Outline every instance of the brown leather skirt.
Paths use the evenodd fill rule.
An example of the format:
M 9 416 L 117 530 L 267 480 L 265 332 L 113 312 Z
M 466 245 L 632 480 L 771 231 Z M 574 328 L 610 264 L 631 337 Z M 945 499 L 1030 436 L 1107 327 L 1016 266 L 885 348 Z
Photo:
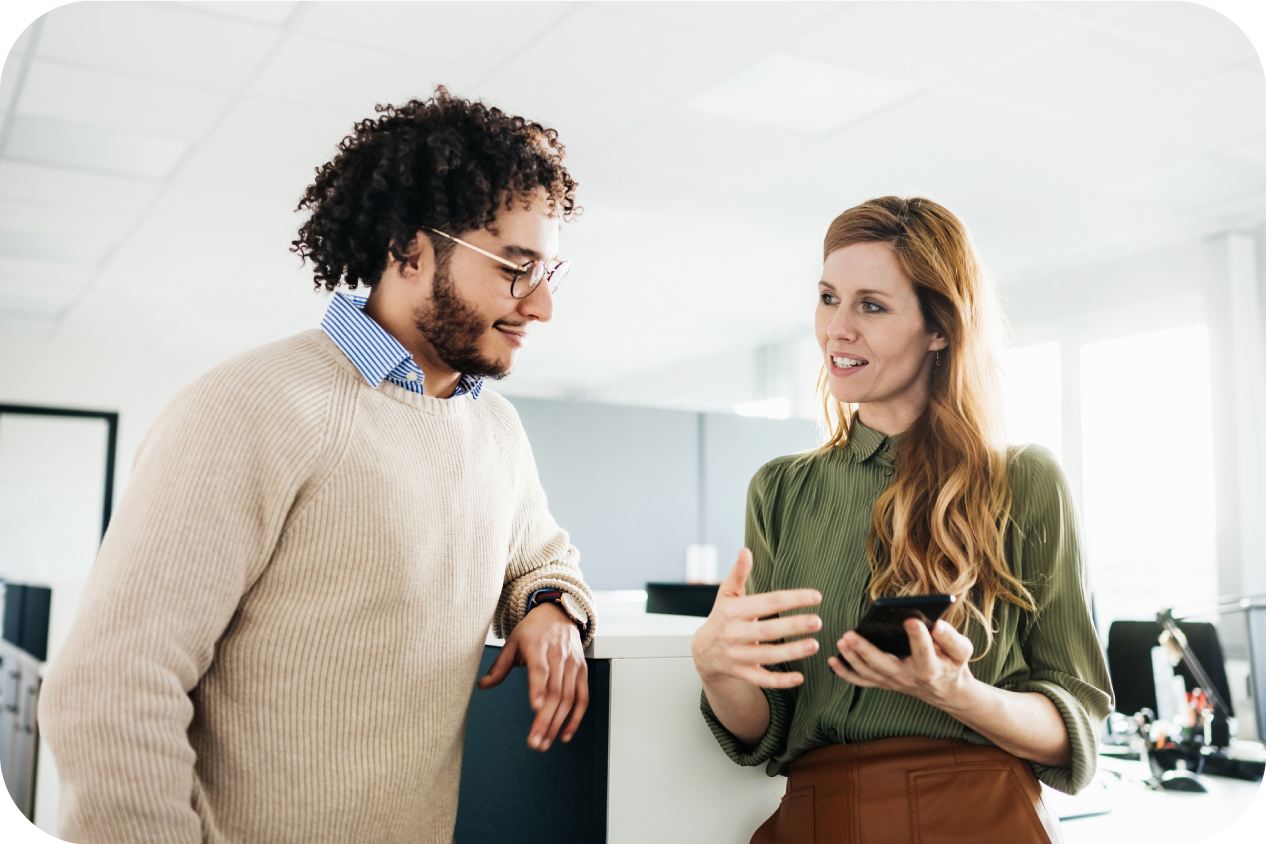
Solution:
M 996 747 L 975 745 L 957 740 L 904 737 L 822 747 L 792 761 L 786 793 L 778 810 L 754 833 L 750 844 L 999 844 L 1063 844 L 1058 824 L 1042 804 L 1040 787 L 1029 764 Z

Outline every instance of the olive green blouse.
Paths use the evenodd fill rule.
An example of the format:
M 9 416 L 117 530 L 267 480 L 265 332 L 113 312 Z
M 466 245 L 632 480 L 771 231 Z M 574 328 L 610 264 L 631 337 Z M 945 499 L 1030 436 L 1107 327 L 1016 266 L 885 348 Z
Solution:
M 892 482 L 895 445 L 891 439 L 855 421 L 849 443 L 833 452 L 777 458 L 761 468 L 750 483 L 745 540 L 754 555 L 754 567 L 746 588 L 749 594 L 796 588 L 816 588 L 824 596 L 820 606 L 791 612 L 818 612 L 824 625 L 816 638 L 822 646 L 817 655 L 773 668 L 803 672 L 804 684 L 788 690 L 764 690 L 770 705 L 770 728 L 757 746 L 748 746 L 720 725 L 703 696 L 703 714 L 723 750 L 740 765 L 766 764 L 769 775 L 786 774 L 790 762 L 808 751 L 825 745 L 903 736 L 961 739 L 981 745 L 991 742 L 941 710 L 904 693 L 856 687 L 832 673 L 826 661 L 845 632 L 854 628 L 869 604 L 869 567 L 865 551 L 877 497 Z M 1031 590 L 1037 609 L 1032 614 L 1001 600 L 995 606 L 996 632 L 992 648 L 970 666 L 976 679 L 1016 692 L 1039 692 L 1053 701 L 1067 725 L 1073 751 L 1071 770 L 1032 763 L 1039 780 L 1071 794 L 1088 785 L 1095 772 L 1099 729 L 1112 707 L 1112 693 L 1102 651 L 1091 620 L 1088 584 L 1075 505 L 1063 472 L 1049 451 L 1033 445 L 1009 449 L 1008 469 L 1013 489 L 1012 515 L 1004 543 L 1011 570 Z M 986 650 L 981 625 L 970 623 L 966 631 L 978 656 Z

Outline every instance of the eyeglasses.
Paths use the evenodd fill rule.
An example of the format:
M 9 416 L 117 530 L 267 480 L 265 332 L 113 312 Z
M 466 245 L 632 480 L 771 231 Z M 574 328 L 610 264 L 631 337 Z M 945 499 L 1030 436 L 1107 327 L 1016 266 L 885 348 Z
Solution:
M 423 226 L 427 230 L 471 249 L 496 261 L 506 267 L 513 270 L 515 274 L 511 282 L 511 293 L 514 298 L 523 299 L 529 296 L 542 280 L 546 281 L 550 294 L 555 293 L 571 267 L 570 262 L 558 261 L 549 266 L 545 261 L 536 260 L 517 265 L 481 248 L 439 230 Z

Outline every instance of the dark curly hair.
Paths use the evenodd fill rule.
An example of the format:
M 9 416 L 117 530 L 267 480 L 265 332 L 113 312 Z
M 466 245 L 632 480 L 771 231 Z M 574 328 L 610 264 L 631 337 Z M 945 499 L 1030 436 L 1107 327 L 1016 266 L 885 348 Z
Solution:
M 581 212 L 575 203 L 576 184 L 562 163 L 566 153 L 556 131 L 493 107 L 453 96 L 439 85 L 427 101 L 412 100 L 402 106 L 380 105 L 375 108 L 381 116 L 356 123 L 353 134 L 340 141 L 338 155 L 317 170 L 316 181 L 306 189 L 295 211 L 311 210 L 291 248 L 304 261 L 312 259 L 316 286 L 333 290 L 343 283 L 353 290 L 362 284 L 372 289 L 386 268 L 388 252 L 396 262 L 404 262 L 409 245 L 424 226 L 456 234 L 490 225 L 501 207 L 510 208 L 515 200 L 543 187 L 552 212 L 569 221 Z M 451 242 L 430 234 L 439 261 L 444 262 L 452 247 Z

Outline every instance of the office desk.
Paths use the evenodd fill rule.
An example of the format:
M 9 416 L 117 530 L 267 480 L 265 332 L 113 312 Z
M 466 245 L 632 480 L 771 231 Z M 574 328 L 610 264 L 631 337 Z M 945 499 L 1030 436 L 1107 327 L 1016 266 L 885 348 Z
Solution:
M 1213 776 L 1201 776 L 1208 793 L 1149 790 L 1143 783 L 1150 774 L 1146 761 L 1134 761 L 1100 756 L 1100 772 L 1091 786 L 1074 798 L 1059 794 L 1048 795 L 1048 808 L 1060 816 L 1082 808 L 1111 807 L 1108 813 L 1062 820 L 1065 844 L 1118 844 L 1123 841 L 1148 842 L 1182 842 L 1186 844 L 1202 841 L 1226 830 L 1243 815 L 1261 788 L 1261 783 Z
M 534 715 L 528 706 L 526 672 L 517 669 L 498 689 L 474 692 L 469 711 L 455 842 L 459 844 L 529 844 L 564 841 L 577 844 L 741 844 L 778 807 L 786 779 L 766 777 L 764 769 L 735 766 L 718 747 L 697 709 L 701 687 L 690 656 L 690 638 L 704 619 L 677 615 L 606 615 L 588 652 L 591 702 L 581 727 L 570 744 L 557 743 L 544 754 L 528 750 L 525 741 Z M 1059 817 L 1109 808 L 1109 813 L 1063 820 L 1065 844 L 1118 844 L 1122 841 L 1197 842 L 1223 831 L 1241 816 L 1257 794 L 1260 783 L 1203 776 L 1210 793 L 1154 792 L 1141 784 L 1149 775 L 1146 762 L 1101 757 L 1097 781 L 1076 798 L 1048 791 L 1048 808 Z M 489 637 L 481 669 L 485 672 L 499 652 L 502 642 Z
M 690 657 L 690 639 L 704 618 L 641 614 L 604 616 L 588 652 L 591 703 L 580 728 L 570 744 L 557 743 L 543 754 L 526 749 L 526 739 L 533 715 L 528 705 L 526 673 L 518 669 L 497 689 L 474 692 L 469 710 L 455 841 L 459 844 L 528 844 L 563 841 L 590 844 L 698 844 L 743 842 L 779 805 L 786 779 L 766 777 L 763 767 L 742 769 L 723 754 L 699 713 L 701 685 Z M 502 642 L 489 638 L 480 672 L 495 659 Z

